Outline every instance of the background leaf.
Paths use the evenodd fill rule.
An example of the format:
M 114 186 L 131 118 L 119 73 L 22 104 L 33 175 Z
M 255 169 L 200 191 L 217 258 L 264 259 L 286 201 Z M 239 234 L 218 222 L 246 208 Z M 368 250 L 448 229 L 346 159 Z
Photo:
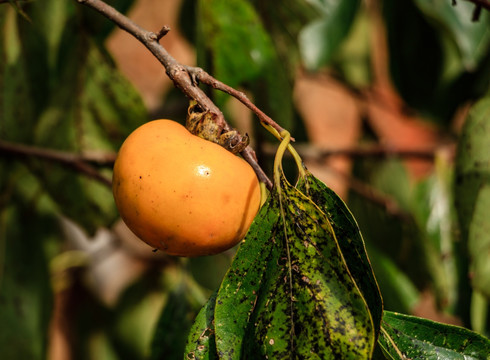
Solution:
M 263 74 L 267 64 L 274 55 L 269 36 L 264 30 L 254 9 L 249 2 L 241 0 L 227 1 L 223 0 L 199 1 L 200 26 L 198 31 L 202 32 L 202 44 L 211 54 L 213 58 L 203 60 L 209 71 L 213 73 L 216 78 L 234 87 L 254 79 Z
M 489 28 L 490 22 L 490 18 L 486 12 L 482 12 L 479 21 L 472 21 L 474 6 L 471 2 L 465 1 L 458 2 L 456 6 L 451 3 L 443 0 L 434 0 L 426 1 L 416 0 L 415 3 L 425 14 L 436 22 L 441 31 L 447 32 L 457 46 L 462 62 L 464 68 L 468 70 L 474 70 L 479 62 L 487 52 L 490 45 L 490 32 Z
M 185 272 L 175 274 L 171 280 L 174 288 L 170 291 L 154 332 L 151 348 L 151 355 L 150 359 L 155 360 L 178 359 L 182 359 L 182 355 L 186 346 L 186 339 L 195 318 L 205 300 L 202 290 Z
M 15 177 L 15 186 L 13 182 L 0 183 L 1 187 L 0 197 L 7 202 L 0 202 L 0 304 L 0 321 L 3 325 L 0 331 L 0 346 L 3 350 L 1 355 L 7 359 L 22 358 L 43 358 L 47 347 L 47 343 L 52 304 L 52 296 L 46 252 L 47 245 L 52 239 L 52 234 L 57 228 L 56 219 L 49 199 L 42 192 L 34 177 L 24 167 L 12 166 L 0 160 L 0 171 L 7 171 Z
M 3 10 L 0 14 L 0 27 L 4 29 L 3 35 L 0 39 L 0 82 L 2 85 L 0 88 L 0 135 L 2 139 L 16 141 L 28 141 L 32 136 L 32 129 L 34 125 L 33 112 L 32 105 L 30 99 L 31 84 L 27 75 L 26 63 L 25 58 L 22 53 L 22 46 L 20 41 L 17 23 L 24 20 L 18 18 L 13 8 L 7 7 L 4 4 Z
M 430 108 L 433 98 L 433 94 L 437 94 L 437 86 L 441 77 L 441 71 L 443 67 L 443 52 L 441 43 L 436 32 L 430 25 L 426 19 L 411 1 L 407 2 L 383 2 L 383 14 L 386 27 L 389 50 L 389 62 L 392 78 L 398 90 L 408 105 L 423 110 Z M 426 49 L 424 56 L 420 56 L 418 49 Z M 415 76 L 409 75 L 414 73 L 418 74 Z
M 312 70 L 316 70 L 320 67 L 328 64 L 349 32 L 360 5 L 360 1 L 356 0 L 351 0 L 347 1 L 312 1 L 322 16 L 318 19 L 310 23 L 301 30 L 298 41 L 303 61 L 307 69 Z
M 455 201 L 462 232 L 463 239 L 467 241 L 470 258 L 470 268 L 473 285 L 490 300 L 489 288 L 490 269 L 488 265 L 488 253 L 490 249 L 490 239 L 488 231 L 487 210 L 490 199 L 490 156 L 488 150 L 488 144 L 490 140 L 490 128 L 488 120 L 490 113 L 490 98 L 486 97 L 474 105 L 468 117 L 459 143 L 456 164 Z
M 392 312 L 385 311 L 383 318 L 383 322 L 381 336 L 379 342 L 385 354 L 392 359 L 404 359 L 408 358 L 415 359 L 427 359 L 431 357 L 449 359 L 483 359 L 487 358 L 490 351 L 490 341 L 480 335 L 463 328 L 439 323 L 424 319 Z

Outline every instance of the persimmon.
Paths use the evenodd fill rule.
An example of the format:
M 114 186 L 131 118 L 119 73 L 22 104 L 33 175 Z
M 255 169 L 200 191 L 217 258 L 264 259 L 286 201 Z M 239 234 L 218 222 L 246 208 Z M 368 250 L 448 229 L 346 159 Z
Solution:
M 251 166 L 241 158 L 224 149 L 219 145 L 191 134 L 183 125 L 171 120 L 163 119 L 149 122 L 141 126 L 131 133 L 120 148 L 115 162 L 113 176 L 113 193 L 117 207 L 122 218 L 127 225 L 138 237 L 151 246 L 172 255 L 183 256 L 199 256 L 219 253 L 234 246 L 244 237 L 258 210 L 260 203 L 260 189 L 258 180 Z

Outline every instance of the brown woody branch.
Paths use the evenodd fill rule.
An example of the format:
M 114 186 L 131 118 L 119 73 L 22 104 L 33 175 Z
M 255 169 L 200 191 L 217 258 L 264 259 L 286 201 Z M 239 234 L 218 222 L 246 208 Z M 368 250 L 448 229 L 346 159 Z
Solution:
M 13 157 L 28 160 L 32 158 L 37 158 L 67 166 L 80 173 L 81 173 L 110 187 L 112 186 L 112 180 L 102 175 L 93 165 L 103 166 L 106 165 L 112 165 L 115 159 L 115 154 L 111 153 L 107 154 L 89 155 L 83 155 L 25 145 L 0 140 L 0 153 Z
M 189 72 L 189 67 L 183 65 L 176 61 L 158 41 L 171 29 L 165 26 L 157 33 L 151 32 L 142 28 L 127 17 L 119 12 L 114 8 L 100 0 L 75 0 L 90 7 L 105 16 L 114 23 L 140 41 L 160 62 L 164 67 L 168 76 L 173 82 L 175 87 L 179 89 L 188 97 L 196 101 L 204 110 L 209 111 L 217 115 L 216 120 L 217 124 L 225 130 L 231 130 L 230 125 L 226 122 L 222 113 L 219 109 L 203 91 L 197 86 L 196 77 Z M 254 151 L 251 147 L 247 147 L 241 154 L 248 163 L 252 166 L 260 180 L 265 183 L 268 188 L 272 189 L 272 183 L 263 170 L 259 165 Z
M 285 129 L 279 125 L 250 101 L 246 95 L 246 94 L 231 87 L 214 78 L 201 68 L 197 67 L 187 67 L 190 75 L 194 78 L 196 82 L 200 82 L 220 91 L 224 92 L 232 96 L 237 99 L 243 104 L 247 107 L 258 117 L 260 121 L 274 128 L 280 133 Z

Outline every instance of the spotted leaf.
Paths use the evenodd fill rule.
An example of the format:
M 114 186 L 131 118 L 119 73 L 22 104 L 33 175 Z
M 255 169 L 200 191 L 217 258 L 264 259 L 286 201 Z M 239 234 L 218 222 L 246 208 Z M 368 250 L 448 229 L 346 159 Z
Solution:
M 272 194 L 267 206 L 262 211 L 260 219 L 248 234 L 222 284 L 216 300 L 215 319 L 216 342 L 218 355 L 223 359 L 262 358 L 287 359 L 291 358 L 328 359 L 342 358 L 347 359 L 370 358 L 374 347 L 374 326 L 367 304 L 347 267 L 337 242 L 333 228 L 324 212 L 309 198 L 288 183 L 282 175 L 279 187 Z
M 369 261 L 363 238 L 357 223 L 349 209 L 340 197 L 332 190 L 306 170 L 306 176 L 300 179 L 296 187 L 306 195 L 324 212 L 331 224 L 335 234 L 339 246 L 348 268 L 366 301 L 374 323 L 376 336 L 377 337 L 379 333 L 383 309 L 383 303 L 379 288 Z
M 412 316 L 386 311 L 384 313 L 379 341 L 380 346 L 387 358 L 395 360 L 416 359 L 463 359 L 467 360 L 488 359 L 490 352 L 490 341 L 486 338 L 478 334 L 461 327 L 443 324 Z

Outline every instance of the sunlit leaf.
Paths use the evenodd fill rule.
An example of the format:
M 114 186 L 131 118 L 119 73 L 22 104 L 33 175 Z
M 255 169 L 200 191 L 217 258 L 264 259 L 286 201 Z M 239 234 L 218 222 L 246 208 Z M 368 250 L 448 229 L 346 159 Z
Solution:
M 226 349 L 225 354 L 231 351 L 239 357 L 242 352 L 242 342 L 249 326 L 250 317 L 258 294 L 267 274 L 267 267 L 272 257 L 277 257 L 277 247 L 274 238 L 276 232 L 280 231 L 279 224 L 280 211 L 277 199 L 272 198 L 262 207 L 251 226 L 245 239 L 240 246 L 233 262 L 222 282 L 217 298 L 222 306 L 216 308 L 216 318 L 215 325 L 222 329 L 217 335 L 217 342 L 221 342 Z M 230 318 L 229 308 L 233 306 L 233 314 Z
M 490 341 L 482 336 L 463 328 L 439 323 L 416 317 L 385 311 L 383 318 L 382 330 L 379 343 L 387 357 L 394 360 L 417 359 L 461 359 L 476 360 L 487 359 L 490 352 Z
M 379 332 L 383 308 L 383 303 L 379 289 L 372 269 L 366 251 L 363 238 L 357 223 L 352 214 L 345 204 L 336 193 L 315 177 L 308 171 L 303 183 L 301 180 L 297 188 L 304 193 L 324 212 L 332 226 L 334 232 L 344 259 L 351 274 L 366 301 L 374 323 L 376 336 Z
M 253 226 L 237 254 L 230 270 L 221 287 L 216 301 L 215 320 L 217 352 L 226 358 L 257 357 L 281 358 L 292 355 L 310 358 L 333 359 L 340 355 L 347 359 L 369 358 L 373 350 L 375 337 L 373 322 L 366 303 L 346 266 L 330 223 L 325 215 L 311 200 L 289 184 L 283 176 L 280 190 L 275 193 L 261 212 L 264 223 L 256 222 L 257 230 Z
M 218 358 L 216 350 L 214 320 L 214 314 L 217 292 L 214 292 L 197 316 L 190 330 L 184 355 L 184 359 L 209 360 L 213 360 Z

